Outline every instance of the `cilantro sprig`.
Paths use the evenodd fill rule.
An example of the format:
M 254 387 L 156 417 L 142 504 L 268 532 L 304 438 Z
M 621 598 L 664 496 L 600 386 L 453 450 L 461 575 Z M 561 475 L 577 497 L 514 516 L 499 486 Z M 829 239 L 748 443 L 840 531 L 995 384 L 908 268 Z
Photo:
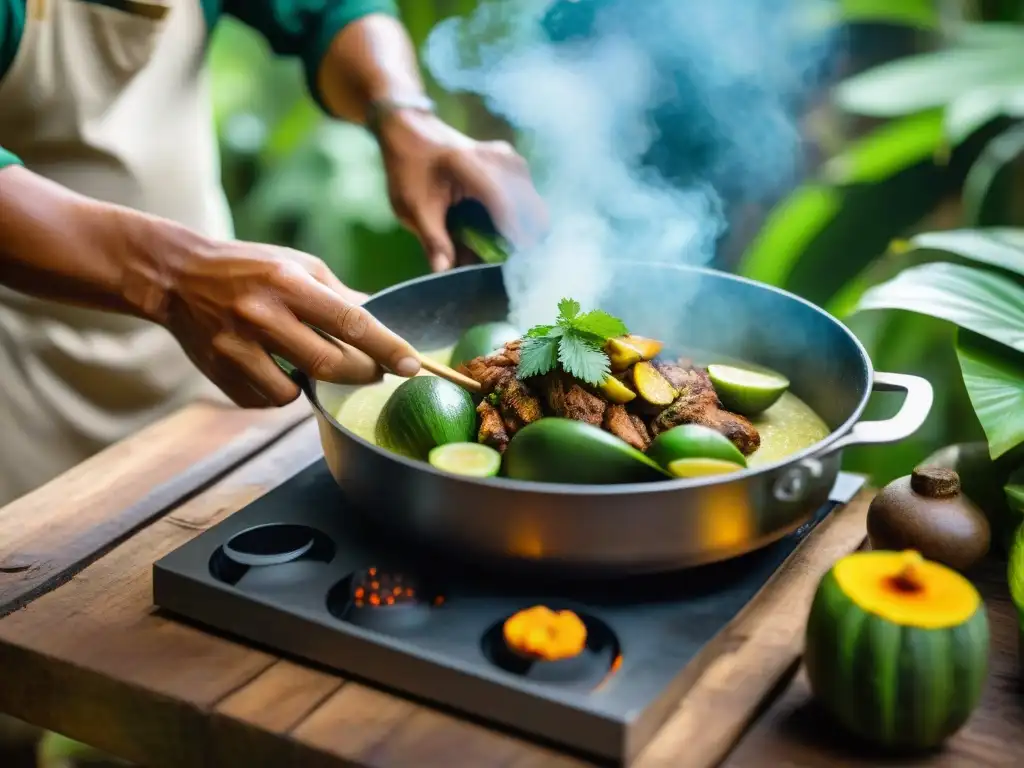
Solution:
M 560 365 L 566 373 L 592 385 L 600 385 L 610 372 L 610 361 L 603 348 L 608 339 L 629 333 L 626 326 L 620 319 L 600 310 L 591 310 L 582 314 L 579 302 L 564 297 L 558 304 L 559 314 L 554 325 L 537 325 L 526 332 L 520 350 L 520 362 L 516 374 L 522 379 L 545 374 Z

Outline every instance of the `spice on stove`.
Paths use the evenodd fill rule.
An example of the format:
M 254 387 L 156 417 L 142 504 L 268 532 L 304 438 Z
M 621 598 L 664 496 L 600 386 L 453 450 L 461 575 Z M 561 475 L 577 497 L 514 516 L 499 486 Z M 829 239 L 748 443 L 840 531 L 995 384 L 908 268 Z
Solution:
M 554 661 L 572 658 L 580 654 L 586 647 L 587 633 L 586 626 L 577 614 L 567 610 L 553 611 L 545 606 L 536 606 L 517 613 L 508 619 L 503 626 L 504 639 L 509 648 L 522 655 L 548 661 Z

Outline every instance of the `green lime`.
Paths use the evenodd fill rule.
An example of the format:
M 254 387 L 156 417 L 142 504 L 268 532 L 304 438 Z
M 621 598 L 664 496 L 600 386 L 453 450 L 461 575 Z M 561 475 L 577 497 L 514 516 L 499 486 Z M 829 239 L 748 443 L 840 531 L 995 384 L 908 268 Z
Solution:
M 463 363 L 478 357 L 487 355 L 503 347 L 506 343 L 520 338 L 521 334 L 510 324 L 502 322 L 491 322 L 471 327 L 466 330 L 453 349 L 449 365 L 456 368 Z
M 788 390 L 790 383 L 787 378 L 775 372 L 763 371 L 741 368 L 729 365 L 713 364 L 707 367 L 708 375 L 723 405 L 726 409 L 742 415 L 753 416 L 762 412 L 775 403 Z
M 429 451 L 428 462 L 436 468 L 454 474 L 476 477 L 491 477 L 497 475 L 501 464 L 501 454 L 496 450 L 486 445 L 470 442 L 456 442 L 438 446 Z
M 680 459 L 707 458 L 722 460 L 746 467 L 746 459 L 740 450 L 723 434 L 709 427 L 696 424 L 685 424 L 670 429 L 657 435 L 646 451 L 646 455 L 663 467 L 667 467 L 670 462 Z
M 429 451 L 436 446 L 473 440 L 477 433 L 477 416 L 472 398 L 469 393 L 457 385 L 435 376 L 417 376 L 405 380 L 395 389 L 378 415 L 374 435 L 375 442 L 382 448 L 414 459 L 427 460 Z
M 691 478 L 730 473 L 742 470 L 743 466 L 733 462 L 710 458 L 686 458 L 673 461 L 668 464 L 668 470 L 677 478 Z

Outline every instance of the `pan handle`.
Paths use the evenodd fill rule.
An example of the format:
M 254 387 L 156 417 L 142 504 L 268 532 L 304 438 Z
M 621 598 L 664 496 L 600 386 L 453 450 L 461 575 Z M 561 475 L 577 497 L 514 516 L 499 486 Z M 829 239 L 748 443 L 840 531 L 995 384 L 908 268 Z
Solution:
M 904 391 L 906 395 L 904 402 L 898 413 L 889 419 L 877 421 L 864 421 L 856 423 L 848 433 L 829 445 L 813 456 L 797 462 L 775 482 L 772 493 L 778 500 L 790 503 L 801 501 L 811 486 L 811 481 L 820 477 L 824 471 L 822 460 L 844 448 L 859 445 L 893 443 L 904 439 L 915 433 L 923 424 L 930 412 L 934 397 L 933 388 L 927 380 L 917 376 L 902 374 L 876 372 L 873 378 L 872 391 L 889 392 Z
M 856 445 L 894 443 L 911 436 L 923 425 L 930 412 L 934 400 L 933 388 L 927 380 L 914 375 L 875 372 L 873 382 L 873 391 L 888 392 L 905 391 L 906 395 L 903 405 L 897 413 L 889 419 L 878 421 L 864 421 L 856 423 L 850 432 L 827 447 L 817 457 L 822 458 L 839 450 Z

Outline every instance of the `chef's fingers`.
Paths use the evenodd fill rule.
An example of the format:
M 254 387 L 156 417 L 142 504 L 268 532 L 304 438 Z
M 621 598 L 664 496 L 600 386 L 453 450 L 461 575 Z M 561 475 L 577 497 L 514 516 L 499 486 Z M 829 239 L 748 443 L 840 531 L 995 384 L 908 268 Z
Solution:
M 314 380 L 343 384 L 369 384 L 380 380 L 384 371 L 371 357 L 359 350 L 332 337 L 325 337 L 302 323 L 286 308 L 280 305 L 260 304 L 255 311 L 250 309 L 244 317 L 252 326 L 252 332 L 264 345 L 267 350 L 286 360 Z
M 322 262 L 320 262 L 321 267 L 318 272 L 314 276 L 323 284 L 335 292 L 344 300 L 350 303 L 360 305 L 364 303 L 370 296 L 363 292 L 355 290 L 346 285 Z
M 264 409 L 269 408 L 273 405 L 260 391 L 256 389 L 245 374 L 232 362 L 224 358 L 219 358 L 212 364 L 207 366 L 203 372 L 234 404 L 242 408 L 253 409 Z
M 547 231 L 549 224 L 546 206 L 534 186 L 525 160 L 505 141 L 483 143 L 484 154 L 452 153 L 450 160 L 450 171 L 466 197 L 477 199 L 488 211 L 497 230 L 517 247 L 529 247 L 537 243 Z
M 406 200 L 403 206 L 406 213 L 405 217 L 406 223 L 419 240 L 426 254 L 432 272 L 441 272 L 453 268 L 456 262 L 455 246 L 447 230 L 446 217 L 450 199 L 450 194 L 434 194 Z
M 382 324 L 361 306 L 347 301 L 332 289 L 303 273 L 304 277 L 296 275 L 279 285 L 279 297 L 298 319 L 360 350 L 385 368 L 401 376 L 414 376 L 421 368 L 417 353 L 408 343 Z
M 212 346 L 221 357 L 216 367 L 216 382 L 237 404 L 247 407 L 283 406 L 295 400 L 300 393 L 298 386 L 256 341 L 243 338 L 233 333 L 224 332 L 212 337 Z M 261 404 L 258 397 L 246 397 L 240 384 L 236 384 L 235 372 L 265 401 Z

